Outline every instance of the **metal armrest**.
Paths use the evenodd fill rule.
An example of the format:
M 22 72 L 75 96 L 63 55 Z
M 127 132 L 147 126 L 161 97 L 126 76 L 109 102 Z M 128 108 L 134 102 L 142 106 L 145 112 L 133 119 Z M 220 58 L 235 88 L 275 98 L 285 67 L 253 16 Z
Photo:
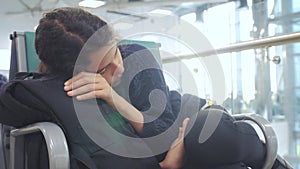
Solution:
M 20 169 L 20 167 L 24 168 L 24 162 L 23 164 L 19 164 L 19 158 L 24 161 L 24 157 L 19 157 L 18 148 L 22 148 L 21 152 L 25 152 L 24 151 L 24 146 L 18 144 L 23 144 L 18 141 L 18 137 L 22 138 L 24 135 L 41 131 L 45 139 L 47 145 L 49 160 L 49 168 L 52 169 L 69 169 L 70 167 L 70 163 L 68 147 L 66 139 L 64 134 L 61 128 L 55 124 L 54 123 L 46 122 L 38 122 L 40 123 L 35 123 L 31 125 L 17 129 L 15 129 L 11 131 L 10 140 L 10 153 L 11 165 L 11 169 Z M 21 165 L 23 166 L 18 166 Z
M 0 169 L 6 169 L 6 161 L 4 151 L 5 151 L 4 138 L 4 133 L 2 129 L 2 124 L 0 124 Z
M 265 119 L 261 116 L 257 114 L 239 114 L 235 115 L 232 116 L 234 116 L 236 120 L 240 120 L 251 121 L 257 124 L 262 131 L 265 138 L 266 150 L 267 150 L 266 155 L 266 160 L 263 169 L 271 169 L 274 162 L 277 156 L 277 150 L 278 146 L 277 139 L 275 132 L 271 126 L 270 122 Z

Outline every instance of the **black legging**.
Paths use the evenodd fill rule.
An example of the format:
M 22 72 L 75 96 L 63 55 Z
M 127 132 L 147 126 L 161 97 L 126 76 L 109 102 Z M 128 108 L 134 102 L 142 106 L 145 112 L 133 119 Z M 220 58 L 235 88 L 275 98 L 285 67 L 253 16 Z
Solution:
M 209 109 L 203 110 L 193 117 L 190 117 L 190 125 L 195 122 L 192 126 L 187 126 L 192 128 L 187 134 L 185 138 L 186 163 L 187 165 L 183 168 L 192 169 L 205 168 L 209 169 L 222 168 L 233 165 L 240 166 L 236 168 L 247 168 L 241 166 L 242 163 L 254 169 L 261 169 L 264 163 L 265 154 L 266 150 L 264 145 L 251 125 L 245 122 L 237 121 L 227 113 L 220 109 L 210 108 Z M 213 131 L 211 135 L 205 140 L 199 143 L 199 136 L 203 128 L 207 129 Z M 216 124 L 215 127 L 207 128 L 207 124 Z M 234 167 L 227 167 L 232 169 Z

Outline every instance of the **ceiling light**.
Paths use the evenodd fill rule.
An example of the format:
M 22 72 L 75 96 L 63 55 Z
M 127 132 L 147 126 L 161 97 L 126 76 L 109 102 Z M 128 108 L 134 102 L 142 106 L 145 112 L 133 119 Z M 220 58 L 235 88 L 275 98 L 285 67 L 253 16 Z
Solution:
M 173 12 L 169 10 L 163 9 L 155 9 L 153 10 L 148 13 L 153 14 L 158 14 L 167 15 L 171 15 Z
M 79 1 L 79 6 L 91 8 L 97 8 L 106 4 L 107 3 L 103 1 L 93 0 L 85 0 L 80 2 Z

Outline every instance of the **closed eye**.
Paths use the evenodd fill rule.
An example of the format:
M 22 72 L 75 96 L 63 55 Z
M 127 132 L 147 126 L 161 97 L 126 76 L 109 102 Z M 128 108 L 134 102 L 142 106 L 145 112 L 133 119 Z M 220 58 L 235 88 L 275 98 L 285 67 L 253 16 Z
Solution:
M 96 73 L 98 73 L 102 75 L 106 72 L 108 67 L 109 67 L 111 63 L 110 63 L 103 68 L 97 71 Z M 118 47 L 117 46 L 114 54 L 114 57 L 112 59 L 114 60 L 117 56 L 118 51 Z
M 101 74 L 101 75 L 105 73 L 107 69 L 106 67 L 102 69 L 97 71 L 97 73 Z

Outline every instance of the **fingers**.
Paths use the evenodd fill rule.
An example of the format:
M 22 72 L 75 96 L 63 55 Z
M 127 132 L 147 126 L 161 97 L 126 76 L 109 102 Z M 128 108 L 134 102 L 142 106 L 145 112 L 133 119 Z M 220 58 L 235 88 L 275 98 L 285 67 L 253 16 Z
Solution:
M 104 92 L 109 92 L 110 87 L 106 81 L 101 75 L 93 73 L 86 72 L 82 72 L 68 80 L 64 83 L 64 89 L 67 93 L 68 96 L 75 96 L 79 100 L 85 100 L 95 98 L 102 98 L 102 95 L 105 96 L 108 94 Z
M 97 98 L 101 98 L 103 92 L 98 90 L 99 91 L 93 91 L 82 94 L 76 96 L 76 99 L 82 101 L 80 100 L 85 100 Z
M 188 118 L 186 118 L 183 120 L 182 127 L 183 132 L 185 132 L 187 126 L 190 119 Z
M 78 74 L 65 82 L 65 85 L 70 85 L 74 82 L 79 80 L 83 78 L 83 77 L 88 75 L 92 73 L 84 72 L 82 72 Z
M 104 79 L 101 75 L 93 73 L 83 72 L 81 72 L 81 73 L 75 76 L 64 83 L 65 87 L 64 88 L 65 91 L 68 91 L 76 89 L 86 85 L 91 84 L 100 83 Z M 89 87 L 91 87 L 90 85 Z
M 181 127 L 179 127 L 178 139 L 180 139 L 184 137 L 184 135 L 183 128 Z
M 183 120 L 182 127 L 179 127 L 178 139 L 183 139 L 184 138 L 184 134 L 189 121 L 189 118 L 186 118 Z
M 92 92 L 96 90 L 100 90 L 102 89 L 98 86 L 100 85 L 92 84 L 84 84 L 84 85 L 77 87 L 71 87 L 70 86 L 71 90 L 67 90 L 67 95 L 70 96 L 76 96 L 81 95 Z

